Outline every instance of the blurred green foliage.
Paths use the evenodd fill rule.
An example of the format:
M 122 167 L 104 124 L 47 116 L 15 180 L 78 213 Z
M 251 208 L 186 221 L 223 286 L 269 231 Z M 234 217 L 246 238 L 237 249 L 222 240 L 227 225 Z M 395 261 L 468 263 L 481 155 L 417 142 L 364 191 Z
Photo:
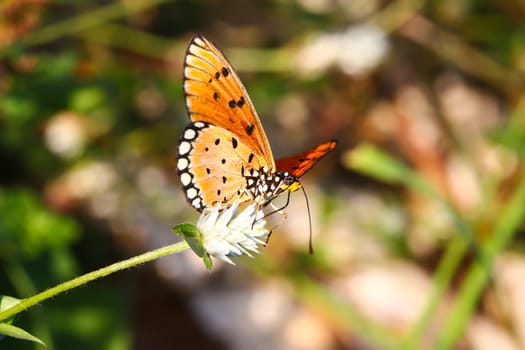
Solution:
M 26 189 L 15 189 L 11 190 L 1 190 L 0 195 L 0 236 L 1 256 L 6 259 L 33 260 L 39 258 L 46 252 L 63 250 L 69 248 L 74 241 L 78 239 L 79 229 L 78 223 L 69 217 L 53 213 L 43 206 L 33 192 Z M 71 277 L 73 270 L 68 268 L 70 272 L 63 277 Z
M 179 190 L 173 164 L 178 136 L 187 122 L 181 83 L 182 62 L 188 37 L 201 32 L 217 42 L 241 73 L 277 155 L 284 155 L 329 138 L 340 138 L 338 153 L 323 161 L 327 178 L 313 194 L 321 233 L 314 257 L 275 234 L 266 253 L 247 264 L 263 282 L 280 278 L 293 287 L 295 298 L 325 319 L 336 348 L 464 348 L 469 343 L 465 332 L 474 314 L 491 320 L 521 344 L 506 309 L 482 298 L 497 293 L 492 265 L 505 251 L 523 255 L 524 166 L 525 7 L 521 1 L 415 1 L 189 1 L 56 1 L 4 0 L 0 8 L 0 294 L 23 298 L 80 274 L 171 241 L 170 226 L 196 216 Z M 181 259 L 178 263 L 194 284 L 179 281 L 181 271 L 167 273 L 165 267 L 141 272 L 171 281 L 142 283 L 139 271 L 81 288 L 21 315 L 15 323 L 45 341 L 48 349 L 121 349 L 172 348 L 173 336 L 208 349 L 220 346 L 206 339 L 204 327 L 191 327 L 191 312 L 185 307 L 199 290 L 191 263 Z M 344 257 L 333 249 L 347 246 L 356 230 L 366 232 L 366 239 L 379 241 L 382 257 L 418 267 L 433 281 L 425 309 L 407 332 L 373 322 L 327 287 L 330 281 L 378 258 L 359 260 L 365 249 Z M 317 71 L 332 53 L 327 48 L 315 57 L 314 43 L 327 42 L 361 24 L 373 25 L 382 31 L 389 46 L 380 63 L 357 75 L 346 74 L 341 56 Z M 474 204 L 464 204 L 473 187 L 453 188 L 449 182 L 466 174 L 449 170 L 451 160 L 460 160 L 479 187 Z M 38 345 L 5 338 L 0 340 L 0 349 L 41 349 Z M 446 116 L 452 112 L 481 104 L 467 124 Z M 375 200 L 359 216 L 356 192 L 371 192 Z M 219 274 L 207 279 L 211 285 L 246 279 L 242 274 L 230 279 Z M 337 219 L 344 223 L 342 242 L 329 242 L 339 227 L 328 225 Z M 305 47 L 313 60 L 309 71 L 297 57 Z M 453 301 L 437 328 L 440 303 L 449 298 Z M 414 245 L 412 233 L 424 230 L 426 244 Z M 462 97 L 447 108 L 445 90 Z M 151 316 L 148 301 L 159 298 L 158 312 Z M 156 322 L 169 326 L 167 331 L 150 326 Z M 494 110 L 495 118 L 481 116 L 487 110 Z M 420 93 L 403 98 L 409 88 Z M 439 133 L 439 140 L 433 144 L 433 132 Z M 429 118 L 418 125 L 421 114 Z

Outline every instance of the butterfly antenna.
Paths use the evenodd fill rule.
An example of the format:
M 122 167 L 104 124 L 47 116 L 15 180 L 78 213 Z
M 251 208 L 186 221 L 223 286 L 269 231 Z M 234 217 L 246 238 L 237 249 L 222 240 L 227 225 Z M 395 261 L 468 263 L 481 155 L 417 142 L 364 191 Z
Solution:
M 312 239 L 312 222 L 310 208 L 308 199 L 304 186 L 301 186 L 302 191 L 304 195 L 307 209 L 309 225 L 309 253 L 312 254 L 314 253 Z

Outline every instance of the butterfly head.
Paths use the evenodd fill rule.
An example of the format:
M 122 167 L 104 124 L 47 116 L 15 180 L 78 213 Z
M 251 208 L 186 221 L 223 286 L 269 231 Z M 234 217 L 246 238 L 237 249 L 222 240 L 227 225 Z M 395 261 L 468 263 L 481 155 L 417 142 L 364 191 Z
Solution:
M 301 188 L 301 184 L 298 178 L 292 175 L 287 172 L 277 172 L 277 174 L 282 180 L 280 186 L 281 191 L 284 192 L 293 192 Z

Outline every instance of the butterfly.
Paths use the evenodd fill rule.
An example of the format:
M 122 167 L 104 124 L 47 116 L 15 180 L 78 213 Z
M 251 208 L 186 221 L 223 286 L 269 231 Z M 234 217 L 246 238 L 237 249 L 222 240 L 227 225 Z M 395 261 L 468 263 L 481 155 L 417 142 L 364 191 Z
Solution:
M 191 205 L 200 212 L 208 210 L 217 205 L 228 207 L 237 201 L 244 202 L 252 200 L 259 205 L 265 205 L 284 192 L 290 193 L 302 187 L 298 179 L 316 164 L 319 160 L 336 147 L 336 141 L 329 141 L 302 153 L 282 159 L 274 160 L 271 148 L 255 109 L 243 85 L 229 62 L 217 47 L 201 35 L 196 35 L 191 39 L 186 52 L 183 71 L 183 84 L 186 106 L 191 122 L 184 130 L 178 147 L 177 170 L 186 198 Z

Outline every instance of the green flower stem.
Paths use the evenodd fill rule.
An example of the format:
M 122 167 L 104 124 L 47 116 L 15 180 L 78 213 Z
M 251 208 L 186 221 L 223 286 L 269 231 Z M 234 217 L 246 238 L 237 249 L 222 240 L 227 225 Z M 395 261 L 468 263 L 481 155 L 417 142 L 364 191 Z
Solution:
M 24 299 L 19 303 L 12 307 L 0 313 L 0 322 L 43 301 L 62 293 L 89 282 L 116 272 L 122 270 L 130 268 L 156 259 L 167 255 L 180 252 L 189 248 L 188 244 L 184 241 L 154 250 L 110 265 L 95 271 L 86 274 L 48 289 L 31 297 Z
M 22 296 L 29 296 L 37 293 L 38 291 L 33 282 L 28 272 L 22 264 L 15 260 L 8 263 L 4 264 L 4 269 L 16 291 L 17 295 Z M 53 342 L 53 338 L 51 335 L 51 331 L 47 322 L 45 322 L 44 317 L 43 310 L 37 308 L 34 313 L 31 315 L 33 326 L 31 333 L 38 335 L 38 338 L 44 342 L 47 350 L 52 350 L 56 348 Z

